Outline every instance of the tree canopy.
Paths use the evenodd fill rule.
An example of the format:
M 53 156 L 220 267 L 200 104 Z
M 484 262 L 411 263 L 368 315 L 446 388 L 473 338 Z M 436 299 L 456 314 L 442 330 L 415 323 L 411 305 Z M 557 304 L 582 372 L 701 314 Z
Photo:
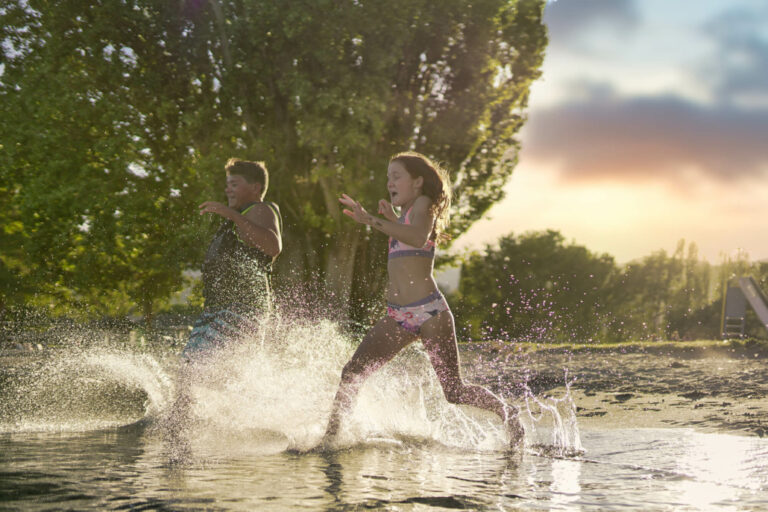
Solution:
M 222 197 L 224 163 L 229 156 L 266 161 L 272 177 L 268 199 L 278 202 L 285 216 L 285 250 L 276 268 L 286 289 L 317 282 L 343 305 L 352 304 L 354 317 L 364 318 L 371 299 L 377 300 L 385 274 L 383 237 L 342 219 L 336 198 L 343 191 L 371 206 L 385 191 L 386 164 L 391 154 L 411 148 L 445 163 L 456 185 L 451 233 L 462 233 L 503 195 L 502 187 L 516 163 L 516 133 L 524 122 L 529 86 L 538 77 L 547 40 L 542 18 L 544 0 L 425 1 L 295 0 L 282 2 L 222 0 L 111 0 L 79 1 L 10 0 L 0 9 L 2 49 L 0 84 L 0 196 L 3 252 L 0 267 L 4 303 L 31 301 L 35 293 L 69 304 L 88 304 L 91 311 L 121 312 L 136 303 L 147 318 L 183 283 L 182 271 L 197 266 L 211 227 L 196 215 L 197 203 Z

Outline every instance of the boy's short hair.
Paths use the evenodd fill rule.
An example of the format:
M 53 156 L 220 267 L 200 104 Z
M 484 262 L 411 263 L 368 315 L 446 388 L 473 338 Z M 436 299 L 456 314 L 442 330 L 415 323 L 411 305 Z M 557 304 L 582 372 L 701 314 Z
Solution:
M 242 160 L 237 158 L 230 158 L 226 163 L 225 168 L 227 175 L 238 175 L 243 177 L 248 183 L 260 183 L 262 186 L 262 198 L 266 193 L 268 186 L 269 176 L 264 162 L 258 162 Z

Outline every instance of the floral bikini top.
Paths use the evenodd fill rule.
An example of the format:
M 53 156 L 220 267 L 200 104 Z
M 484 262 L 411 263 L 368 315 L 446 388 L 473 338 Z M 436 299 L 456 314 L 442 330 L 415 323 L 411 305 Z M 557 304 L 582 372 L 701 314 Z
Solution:
M 420 248 L 417 248 L 406 244 L 390 236 L 389 241 L 388 259 L 410 256 L 434 258 L 435 252 L 435 242 L 432 240 L 428 240 L 424 246 Z M 408 211 L 398 219 L 400 223 L 407 225 L 411 224 L 409 215 L 412 209 L 408 209 Z

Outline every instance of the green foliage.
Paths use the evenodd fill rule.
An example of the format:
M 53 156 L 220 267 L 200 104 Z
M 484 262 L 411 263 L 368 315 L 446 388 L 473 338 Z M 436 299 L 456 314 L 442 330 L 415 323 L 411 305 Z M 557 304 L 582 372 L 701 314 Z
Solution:
M 471 255 L 463 266 L 458 293 L 453 301 L 459 325 L 472 338 L 546 340 L 591 339 L 600 333 L 603 316 L 607 314 L 606 287 L 616 270 L 612 256 L 593 254 L 583 247 L 573 244 L 566 245 L 562 236 L 558 232 L 549 230 L 541 233 L 528 233 L 519 237 L 507 236 L 500 239 L 498 248 L 487 247 L 485 253 Z
M 713 283 L 713 270 L 709 264 L 699 260 L 695 244 L 689 244 L 687 250 L 685 242 L 681 240 L 674 254 L 670 256 L 661 250 L 627 265 L 611 285 L 610 299 L 615 319 L 613 329 L 619 339 L 678 339 L 682 337 L 691 339 L 707 335 L 714 337 L 718 336 L 720 312 L 711 306 L 713 300 L 718 300 L 717 283 Z
M 186 92 L 167 87 L 162 75 L 181 71 L 167 49 L 179 34 L 170 30 L 153 30 L 158 22 L 174 20 L 160 3 L 138 10 L 120 1 L 47 3 L 31 1 L 8 6 L 3 14 L 7 33 L 15 33 L 17 53 L 7 51 L 0 95 L 3 107 L 0 137 L 9 151 L 0 154 L 0 164 L 14 192 L 12 202 L 16 206 L 24 240 L 18 247 L 18 256 L 36 277 L 33 302 L 53 301 L 76 309 L 125 314 L 126 299 L 140 306 L 141 313 L 151 316 L 154 305 L 181 284 L 180 272 L 199 254 L 196 231 L 189 222 L 196 198 L 174 192 L 198 187 L 191 165 L 193 161 L 176 104 L 180 96 L 190 102 Z
M 547 37 L 541 18 L 545 0 L 414 1 L 300 0 L 281 2 L 229 0 L 212 1 L 116 0 L 77 1 L 9 0 L 0 11 L 4 46 L 0 87 L 0 221 L 11 228 L 0 235 L 13 249 L 0 258 L 3 302 L 52 301 L 93 311 L 123 309 L 133 302 L 148 319 L 182 283 L 182 270 L 198 266 L 211 227 L 195 215 L 198 202 L 221 198 L 223 164 L 229 156 L 267 161 L 272 177 L 268 198 L 280 204 L 285 217 L 285 245 L 278 267 L 282 285 L 320 282 L 345 305 L 352 299 L 358 319 L 364 319 L 384 280 L 384 238 L 341 218 L 336 197 L 345 191 L 372 208 L 384 192 L 386 161 L 394 152 L 415 148 L 446 163 L 458 185 L 453 234 L 461 233 L 501 197 L 501 187 L 513 169 L 517 144 L 513 137 L 524 121 L 529 86 L 538 76 Z
M 471 339 L 499 339 L 553 343 L 576 343 L 719 338 L 723 287 L 733 277 L 753 275 L 763 288 L 768 288 L 768 266 L 764 263 L 751 264 L 743 257 L 714 267 L 699 258 L 696 246 L 681 240 L 673 255 L 659 251 L 619 268 L 609 255 L 597 255 L 576 244 L 567 244 L 556 230 L 502 237 L 497 248 L 488 246 L 484 253 L 473 254 L 464 261 L 458 290 L 452 298 L 458 326 L 464 337 Z M 763 327 L 748 315 L 748 335 L 765 336 Z

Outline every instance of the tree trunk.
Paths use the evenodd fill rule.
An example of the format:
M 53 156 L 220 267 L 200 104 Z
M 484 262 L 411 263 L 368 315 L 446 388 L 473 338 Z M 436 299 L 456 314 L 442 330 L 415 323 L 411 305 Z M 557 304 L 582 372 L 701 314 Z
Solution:
M 350 319 L 350 299 L 353 281 L 355 257 L 358 251 L 362 234 L 358 225 L 354 225 L 346 228 L 336 236 L 336 243 L 329 248 L 325 272 L 325 284 L 329 294 L 329 301 L 337 311 L 339 316 L 338 320 L 343 322 Z
M 142 307 L 142 311 L 146 328 L 148 332 L 153 329 L 154 314 L 153 307 L 153 301 L 150 297 L 146 297 L 141 301 Z

